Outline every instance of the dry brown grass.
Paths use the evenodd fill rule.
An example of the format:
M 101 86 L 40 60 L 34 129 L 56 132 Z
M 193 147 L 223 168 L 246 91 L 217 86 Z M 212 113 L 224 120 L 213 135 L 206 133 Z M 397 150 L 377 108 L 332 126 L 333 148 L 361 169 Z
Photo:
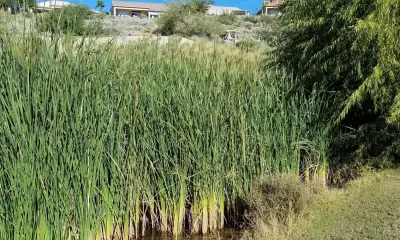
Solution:
M 309 184 L 307 185 L 300 181 L 297 176 L 287 175 L 280 175 L 276 176 L 269 176 L 264 178 L 257 183 L 253 189 L 247 200 L 250 210 L 248 218 L 253 229 L 244 233 L 242 240 L 259 239 L 270 239 L 275 240 L 288 238 L 296 225 L 296 221 L 311 204 L 315 198 L 316 194 L 323 190 L 322 185 Z

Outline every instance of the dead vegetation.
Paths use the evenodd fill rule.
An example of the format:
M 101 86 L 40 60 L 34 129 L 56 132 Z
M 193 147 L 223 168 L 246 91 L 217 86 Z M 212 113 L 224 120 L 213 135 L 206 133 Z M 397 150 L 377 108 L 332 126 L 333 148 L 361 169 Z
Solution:
M 251 192 L 246 200 L 249 208 L 247 215 L 248 222 L 252 229 L 244 233 L 242 240 L 259 239 L 265 239 L 266 235 L 270 239 L 287 239 L 292 232 L 297 219 L 314 200 L 316 195 L 325 189 L 320 185 L 311 183 L 306 185 L 295 176 L 289 175 L 279 175 L 275 176 L 267 176 L 255 184 Z

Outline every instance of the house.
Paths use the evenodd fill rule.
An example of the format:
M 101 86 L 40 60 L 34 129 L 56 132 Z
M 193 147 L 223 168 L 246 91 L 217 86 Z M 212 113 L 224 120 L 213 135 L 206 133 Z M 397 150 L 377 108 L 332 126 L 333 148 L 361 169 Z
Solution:
M 64 7 L 64 6 L 73 5 L 72 3 L 64 1 L 50 0 L 49 1 L 39 2 L 37 3 L 36 7 L 36 11 L 41 12 L 47 12 L 51 10 Z
M 35 7 L 31 7 L 26 10 L 29 10 L 29 12 L 37 11 L 38 12 L 47 12 L 51 10 L 63 7 L 63 6 L 72 5 L 72 3 L 64 1 L 52 0 L 46 0 L 41 2 L 37 2 Z M 9 1 L 11 6 L 6 9 L 6 10 L 11 13 L 11 12 L 24 11 L 25 7 L 25 1 L 11 0 L 6 0 L 6 2 Z
M 271 16 L 275 16 L 279 15 L 278 9 L 284 4 L 284 1 L 282 0 L 268 0 L 264 2 L 262 10 L 262 14 L 268 15 Z
M 140 2 L 116 1 L 112 1 L 112 5 L 110 11 L 112 15 L 117 16 L 128 16 L 132 17 L 137 16 L 147 16 L 150 18 L 158 18 L 162 13 L 167 11 L 168 7 L 167 4 L 154 3 Z M 221 15 L 225 13 L 231 14 L 244 15 L 249 15 L 249 11 L 243 10 L 236 7 L 230 7 L 216 6 L 210 5 L 207 13 L 211 15 Z
M 65 1 L 57 0 L 47 0 L 49 1 L 39 2 L 37 3 L 35 8 L 31 9 L 30 10 L 38 12 L 48 12 L 52 10 L 57 9 L 68 6 L 76 5 L 76 4 Z M 100 13 L 99 11 L 92 9 L 89 10 L 95 13 Z
M 211 5 L 208 10 L 207 13 L 210 15 L 216 15 L 229 14 L 233 14 L 247 16 L 249 15 L 249 11 L 240 9 L 236 7 L 232 7 L 218 6 Z
M 128 16 L 132 17 L 136 16 L 138 17 L 143 16 L 147 16 L 150 18 L 158 18 L 163 12 L 167 11 L 168 8 L 166 4 L 154 3 L 139 2 L 117 1 L 112 1 L 112 5 L 110 11 L 112 15 L 117 16 Z

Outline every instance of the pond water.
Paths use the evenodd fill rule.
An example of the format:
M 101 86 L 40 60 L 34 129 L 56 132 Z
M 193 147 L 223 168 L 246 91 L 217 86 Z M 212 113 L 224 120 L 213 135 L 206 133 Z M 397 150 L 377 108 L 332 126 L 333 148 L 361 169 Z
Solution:
M 230 229 L 226 229 L 215 233 L 206 235 L 188 236 L 175 237 L 173 236 L 160 235 L 159 233 L 152 234 L 150 233 L 139 239 L 146 240 L 176 240 L 174 239 L 183 240 L 239 240 L 242 232 L 238 230 Z

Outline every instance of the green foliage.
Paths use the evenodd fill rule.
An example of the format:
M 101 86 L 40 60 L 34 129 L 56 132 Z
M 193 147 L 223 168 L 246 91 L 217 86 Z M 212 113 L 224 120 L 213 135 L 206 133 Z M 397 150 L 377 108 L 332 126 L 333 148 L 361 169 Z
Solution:
M 215 21 L 215 17 L 202 14 L 193 14 L 185 17 L 182 22 L 180 22 L 175 31 L 175 33 L 188 37 L 193 36 L 211 37 L 216 36 L 220 36 L 225 33 L 225 29 L 221 24 Z
M 8 0 L 0 0 L 0 7 L 11 7 L 11 2 Z
M 243 22 L 239 24 L 242 27 L 247 28 L 252 31 L 252 37 L 260 41 L 261 42 L 266 43 L 270 47 L 275 47 L 280 45 L 280 42 L 278 40 L 278 36 L 281 31 L 281 26 L 279 22 L 277 17 L 273 17 L 265 15 L 259 15 L 254 16 L 247 16 L 243 18 Z
M 400 25 L 392 21 L 400 16 L 400 1 L 373 0 L 363 1 L 339 1 L 329 0 L 304 3 L 304 0 L 295 0 L 287 3 L 283 10 L 282 23 L 286 26 L 281 38 L 282 44 L 276 52 L 278 62 L 290 67 L 303 84 L 313 86 L 315 83 L 326 86 L 327 90 L 339 91 L 342 97 L 346 98 L 346 105 L 341 114 L 339 120 L 344 119 L 351 108 L 368 96 L 373 98 L 377 108 L 388 111 L 394 102 L 399 89 L 398 85 L 399 67 L 397 63 L 399 58 L 398 48 L 400 44 L 396 37 L 400 31 Z M 391 115 L 396 116 L 396 110 Z
M 15 0 L 13 1 L 18 9 L 19 6 L 27 6 L 27 8 L 25 8 L 25 12 L 26 10 L 27 12 L 28 8 L 35 7 L 36 5 L 36 0 Z M 0 7 L 13 7 L 15 6 L 12 6 L 12 2 L 9 0 L 0 0 Z M 17 10 L 16 8 L 15 10 Z
M 353 106 L 370 95 L 374 101 L 376 109 L 389 113 L 388 123 L 400 125 L 400 112 L 399 108 L 400 104 L 400 43 L 399 39 L 400 31 L 400 23 L 394 20 L 400 18 L 400 0 L 377 0 L 374 6 L 376 8 L 369 15 L 362 19 L 358 20 L 357 25 L 355 29 L 358 34 L 357 39 L 360 43 L 369 44 L 373 43 L 377 51 L 377 61 L 369 75 L 365 75 L 362 82 L 347 101 L 344 109 L 341 113 L 339 120 L 345 118 L 347 114 Z
M 209 5 L 213 5 L 215 1 L 213 0 L 188 0 L 190 1 L 183 2 L 181 6 L 181 9 L 186 12 L 195 13 L 203 13 L 203 14 L 207 12 Z
M 357 35 L 354 27 L 359 19 L 368 15 L 371 10 L 370 5 L 376 0 L 368 0 L 369 3 L 361 4 L 357 1 L 341 1 L 329 0 L 321 1 L 313 0 L 309 1 L 301 0 L 288 1 L 286 5 L 282 10 L 284 15 L 280 19 L 284 28 L 279 40 L 281 42 L 276 51 L 277 62 L 288 67 L 295 75 L 299 80 L 300 83 L 310 87 L 316 84 L 326 86 L 330 90 L 338 91 L 343 94 L 347 95 L 359 85 L 362 77 L 371 73 L 371 68 L 376 62 L 376 54 L 373 44 L 362 44 L 361 46 L 357 40 Z
M 200 6 L 207 6 L 207 1 L 202 1 L 192 0 L 192 1 L 181 3 L 171 3 L 169 6 L 168 11 L 159 18 L 158 23 L 160 27 L 158 30 L 159 33 L 163 35 L 170 35 L 179 34 L 188 37 L 196 35 L 197 36 L 205 36 L 207 37 L 218 36 L 224 33 L 224 29 L 221 23 L 217 21 L 214 17 L 204 14 L 207 9 Z
M 103 0 L 97 0 L 96 4 L 96 8 L 97 8 L 101 9 L 100 10 L 99 9 L 100 13 L 105 6 L 105 4 Z
M 251 29 L 254 27 L 254 24 L 250 22 L 241 22 L 240 25 L 240 27 L 242 27 L 250 30 Z
M 289 239 L 305 239 L 310 240 L 333 239 L 397 239 L 400 233 L 400 227 L 393 227 L 393 223 L 400 219 L 400 209 L 393 206 L 400 206 L 400 171 L 398 169 L 375 172 L 364 172 L 360 178 L 345 185 L 344 188 L 331 190 L 323 193 L 309 211 L 296 222 L 296 226 Z
M 244 17 L 244 21 L 251 22 L 254 24 L 264 25 L 276 23 L 276 21 L 279 19 L 276 17 L 265 15 L 254 15 L 252 16 L 248 16 Z
M 235 14 L 229 14 L 225 13 L 223 14 L 218 16 L 218 20 L 223 24 L 228 25 L 234 25 L 236 23 L 237 19 L 237 15 Z
M 334 139 L 331 141 L 335 143 L 332 147 L 331 152 L 336 153 L 331 156 L 331 162 L 330 167 L 333 172 L 345 170 L 357 172 L 353 170 L 359 170 L 366 166 L 378 169 L 382 169 L 392 167 L 394 163 L 400 159 L 400 133 L 396 127 L 386 124 L 384 117 L 380 117 L 379 119 L 370 123 L 363 124 L 356 129 L 352 129 L 348 131 L 342 131 L 336 134 Z M 348 180 L 352 178 L 354 174 L 350 174 L 349 177 L 343 176 L 343 180 Z M 368 118 L 375 119 L 364 115 L 367 123 Z
M 257 31 L 257 38 L 262 41 L 266 43 L 271 47 L 276 47 L 281 45 L 280 41 L 279 36 L 281 32 L 281 25 L 279 22 L 277 17 L 272 17 L 264 15 L 260 15 L 262 16 L 255 16 L 256 18 L 255 26 L 261 27 L 262 31 Z
M 394 131 L 399 131 L 400 67 L 400 42 L 398 38 L 400 31 L 400 23 L 396 21 L 400 16 L 400 0 L 370 0 L 362 1 L 356 0 L 348 1 L 326 0 L 322 1 L 312 0 L 294 0 L 288 1 L 282 10 L 283 14 L 280 20 L 283 30 L 278 39 L 279 43 L 274 54 L 275 60 L 274 64 L 287 67 L 294 75 L 298 84 L 310 89 L 319 86 L 331 94 L 326 100 L 328 104 L 327 114 L 332 116 L 328 128 L 333 127 L 332 134 L 339 136 L 349 134 L 350 128 L 359 131 L 366 129 L 388 129 L 392 126 L 378 126 L 382 124 L 394 124 Z M 384 156 L 399 140 L 398 136 L 382 143 L 377 135 L 376 144 L 380 142 L 385 146 L 375 148 L 380 150 L 379 154 L 375 153 L 370 156 L 364 154 L 363 158 L 373 158 L 380 155 L 385 162 Z M 364 145 L 358 141 L 354 141 L 359 143 L 357 150 L 353 149 L 348 155 L 352 155 L 363 151 Z M 340 148 L 334 148 L 332 155 L 337 155 Z M 371 128 L 364 124 L 375 125 Z
M 250 38 L 245 38 L 247 39 L 243 39 L 235 44 L 243 50 L 248 51 L 252 49 L 256 44 L 256 41 L 254 39 Z
M 171 35 L 175 34 L 178 23 L 182 21 L 183 17 L 182 13 L 179 7 L 175 5 L 171 4 L 168 8 L 168 11 L 162 15 L 159 19 L 157 19 L 158 24 L 160 27 L 158 31 L 163 35 Z
M 308 99 L 299 88 L 298 94 L 286 95 L 294 86 L 284 71 L 262 70 L 262 59 L 258 54 L 244 52 L 231 46 L 199 45 L 182 46 L 174 45 L 161 46 L 151 42 L 141 42 L 122 48 L 111 45 L 98 45 L 88 38 L 86 44 L 78 44 L 69 36 L 49 42 L 40 38 L 25 38 L 9 34 L 1 37 L 0 80 L 0 157 L 0 239 L 112 239 L 111 235 L 140 237 L 142 227 L 179 235 L 184 227 L 196 232 L 206 233 L 224 227 L 225 208 L 235 213 L 236 200 L 249 192 L 254 181 L 267 172 L 289 172 L 297 176 L 306 168 L 312 178 L 325 168 L 324 150 L 328 140 L 315 117 L 324 113 L 318 92 Z
M 244 21 L 253 23 L 254 24 L 258 22 L 258 19 L 256 17 L 258 16 L 246 16 L 244 19 Z
M 81 5 L 70 5 L 51 11 L 40 18 L 38 22 L 38 29 L 43 32 L 60 33 L 76 35 L 83 35 L 89 33 L 90 28 L 86 28 L 84 20 L 87 19 L 91 12 L 87 6 Z

